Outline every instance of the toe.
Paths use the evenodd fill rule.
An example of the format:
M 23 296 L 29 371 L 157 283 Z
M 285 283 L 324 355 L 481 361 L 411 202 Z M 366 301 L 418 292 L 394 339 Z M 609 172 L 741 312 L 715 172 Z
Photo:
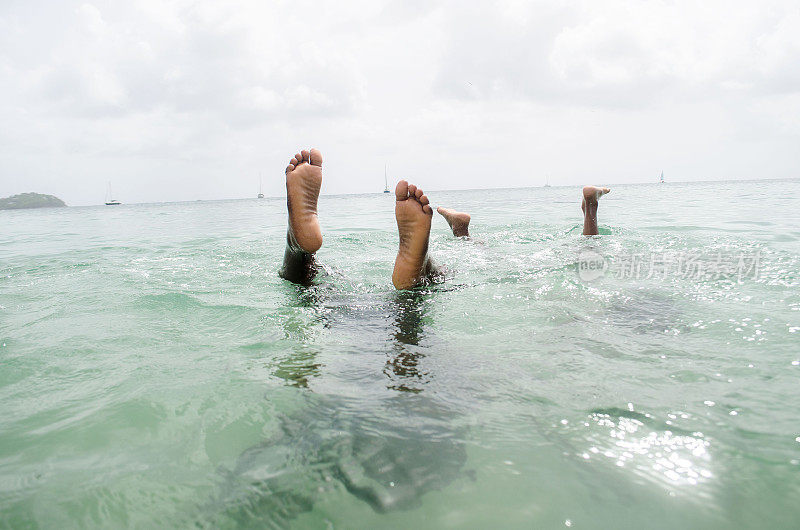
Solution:
M 432 209 L 430 205 L 428 204 L 424 204 L 422 208 L 424 213 L 430 215 L 432 215 Z
M 302 158 L 303 156 L 302 161 L 308 163 L 310 159 L 310 154 L 308 150 L 302 150 L 301 152 Z
M 397 184 L 395 192 L 396 194 L 396 200 L 401 201 L 408 199 L 409 187 L 409 183 L 405 180 L 400 180 Z
M 310 151 L 310 164 L 312 165 L 322 167 L 322 154 L 318 149 L 312 148 Z
M 290 162 L 290 164 L 295 166 L 295 167 L 299 165 L 301 161 L 301 158 L 297 154 Z
M 415 197 L 416 197 L 418 201 L 423 195 L 424 194 L 422 190 L 418 188 L 415 192 Z
M 415 195 L 417 188 L 414 184 L 409 184 L 408 187 L 408 193 L 409 197 L 411 197 L 415 196 Z
M 419 202 L 423 205 L 427 205 L 429 204 L 429 200 L 426 195 L 423 194 L 419 197 L 418 198 Z M 420 191 L 422 190 L 417 190 Z
M 285 172 L 288 173 L 294 170 L 295 169 L 295 165 L 291 163 L 287 166 Z
M 301 154 L 300 153 L 296 153 L 294 157 L 297 162 L 296 165 L 298 165 L 303 162 L 302 161 L 303 159 Z

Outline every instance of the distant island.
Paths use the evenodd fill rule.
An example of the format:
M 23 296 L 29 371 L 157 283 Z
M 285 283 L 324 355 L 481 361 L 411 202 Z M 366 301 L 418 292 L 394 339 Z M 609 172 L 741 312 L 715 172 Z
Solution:
M 54 196 L 50 195 L 35 193 L 32 192 L 19 194 L 4 198 L 0 198 L 0 210 L 39 208 L 56 207 L 66 207 L 67 205 L 60 199 Z

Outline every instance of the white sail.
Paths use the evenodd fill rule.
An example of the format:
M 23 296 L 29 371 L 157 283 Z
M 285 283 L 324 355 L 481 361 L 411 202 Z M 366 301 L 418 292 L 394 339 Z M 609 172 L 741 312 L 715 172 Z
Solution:
M 114 199 L 112 193 L 110 180 L 107 185 L 107 190 L 105 202 L 106 205 L 121 205 L 120 201 Z

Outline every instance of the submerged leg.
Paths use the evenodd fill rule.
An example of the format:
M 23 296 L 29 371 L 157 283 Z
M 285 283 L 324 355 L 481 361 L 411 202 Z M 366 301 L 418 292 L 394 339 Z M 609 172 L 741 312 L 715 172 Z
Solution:
M 459 237 L 469 237 L 469 225 L 471 218 L 469 214 L 450 209 L 440 207 L 436 209 L 447 221 L 450 226 L 454 236 Z
M 402 179 L 396 186 L 396 205 L 395 210 L 399 236 L 399 247 L 392 277 L 393 284 L 398 289 L 408 289 L 429 281 L 433 281 L 442 274 L 431 261 L 428 255 L 428 247 L 432 216 L 432 210 L 428 199 L 424 194 L 422 190 Z
M 287 205 L 289 225 L 287 235 L 287 242 L 283 265 L 279 275 L 285 279 L 296 283 L 307 284 L 312 280 L 317 271 L 314 254 L 322 246 L 322 236 L 317 213 L 317 203 L 322 181 L 322 156 L 320 150 L 313 149 L 296 154 L 291 160 L 286 170 Z
M 592 186 L 587 186 L 583 188 L 583 195 L 581 208 L 584 214 L 584 222 L 583 235 L 598 235 L 597 215 L 598 203 L 600 197 L 611 191 L 609 188 L 603 188 Z

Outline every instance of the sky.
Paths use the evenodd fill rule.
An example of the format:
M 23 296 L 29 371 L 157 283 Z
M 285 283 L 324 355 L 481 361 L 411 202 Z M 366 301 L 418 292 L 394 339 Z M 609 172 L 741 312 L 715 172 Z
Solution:
M 57 195 L 71 205 L 101 204 L 110 181 L 116 198 L 125 203 L 255 197 L 261 177 L 266 196 L 284 195 L 284 167 L 300 148 L 319 147 L 325 156 L 323 194 L 382 192 L 385 166 L 391 183 L 404 177 L 428 190 L 533 186 L 595 184 L 655 182 L 663 170 L 667 181 L 797 178 L 800 171 L 800 3 L 793 1 L 513 1 L 481 2 L 410 0 L 326 1 L 74 1 L 2 0 L 0 4 L 0 197 L 30 191 Z

